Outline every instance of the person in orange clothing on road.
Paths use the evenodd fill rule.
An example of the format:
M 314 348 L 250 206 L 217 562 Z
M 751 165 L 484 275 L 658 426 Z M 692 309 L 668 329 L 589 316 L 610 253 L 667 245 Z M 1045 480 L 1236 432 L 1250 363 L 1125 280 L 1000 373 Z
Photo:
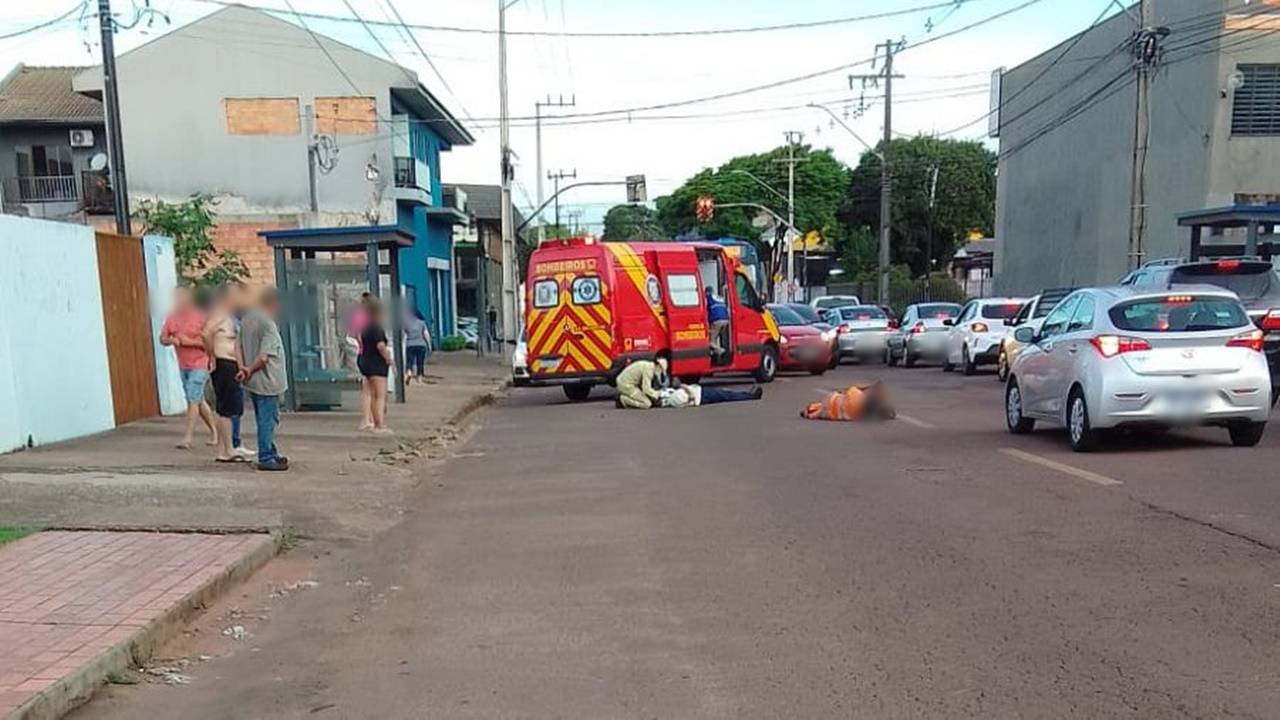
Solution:
M 887 390 L 882 382 L 878 382 L 864 386 L 852 386 L 845 391 L 830 393 L 824 401 L 810 403 L 801 413 L 802 417 L 813 420 L 840 421 L 881 420 L 892 419 L 897 416 L 889 400 Z

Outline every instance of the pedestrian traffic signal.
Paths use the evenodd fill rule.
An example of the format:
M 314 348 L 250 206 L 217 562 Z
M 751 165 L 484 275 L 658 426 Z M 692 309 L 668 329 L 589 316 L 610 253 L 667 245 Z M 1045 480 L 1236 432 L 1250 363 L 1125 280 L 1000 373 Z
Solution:
M 714 198 L 707 196 L 699 196 L 695 203 L 695 214 L 698 221 L 702 223 L 709 222 L 714 218 L 715 204 Z

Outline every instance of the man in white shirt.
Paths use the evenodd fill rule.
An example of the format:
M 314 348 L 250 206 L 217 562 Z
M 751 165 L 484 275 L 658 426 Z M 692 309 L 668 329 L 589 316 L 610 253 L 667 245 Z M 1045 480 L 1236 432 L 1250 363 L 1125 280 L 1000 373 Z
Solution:
M 741 391 L 727 390 L 715 387 L 706 387 L 696 384 L 682 384 L 677 387 L 659 391 L 660 397 L 659 401 L 660 407 L 681 408 L 730 402 L 752 401 L 761 399 L 763 394 L 762 388 L 758 386 L 749 391 Z

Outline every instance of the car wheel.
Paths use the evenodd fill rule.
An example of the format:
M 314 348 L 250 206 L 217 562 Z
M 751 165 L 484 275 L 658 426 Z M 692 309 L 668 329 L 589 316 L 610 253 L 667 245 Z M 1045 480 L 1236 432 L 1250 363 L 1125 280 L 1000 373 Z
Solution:
M 967 344 L 962 350 L 962 364 L 963 374 L 966 376 L 972 376 L 976 374 L 977 368 L 972 359 Z
M 898 363 L 898 360 L 895 356 L 891 347 L 886 346 L 885 359 L 885 364 L 890 367 L 896 367 Z
M 1090 424 L 1087 404 L 1080 388 L 1074 388 L 1068 400 L 1067 413 L 1067 425 L 1070 442 L 1072 449 L 1077 452 L 1088 452 L 1094 450 L 1098 443 L 1098 432 L 1092 429 Z
M 769 345 L 764 348 L 761 357 L 760 363 L 755 373 L 755 377 L 756 381 L 763 384 L 772 382 L 776 376 L 778 368 L 778 351 L 776 347 Z
M 1002 349 L 1000 350 L 997 362 L 997 380 L 1001 382 L 1007 381 L 1010 370 L 1007 355 L 1005 351 Z
M 833 349 L 830 360 L 828 365 L 828 369 L 834 369 L 838 367 L 840 363 L 840 354 L 837 350 Z
M 562 386 L 564 393 L 569 400 L 575 402 L 582 402 L 589 398 L 593 385 L 589 383 L 576 383 Z
M 1011 380 L 1006 386 L 1006 400 L 1005 404 L 1007 425 L 1010 433 L 1017 435 L 1030 433 L 1034 430 L 1035 420 L 1024 416 L 1023 403 L 1020 387 L 1016 380 Z
M 1231 425 L 1228 428 L 1232 444 L 1237 447 L 1254 447 L 1259 444 L 1263 437 L 1266 426 L 1266 422 L 1245 422 Z
M 902 363 L 905 368 L 911 368 L 915 367 L 917 361 L 915 357 L 910 353 L 909 346 L 905 345 L 904 346 Z

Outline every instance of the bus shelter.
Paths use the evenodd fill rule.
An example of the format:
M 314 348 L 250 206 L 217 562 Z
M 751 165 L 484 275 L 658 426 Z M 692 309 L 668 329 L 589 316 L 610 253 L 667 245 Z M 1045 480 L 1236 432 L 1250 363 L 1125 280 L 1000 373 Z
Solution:
M 354 323 L 363 293 L 367 292 L 383 301 L 383 322 L 394 354 L 394 396 L 397 403 L 405 402 L 403 338 L 403 302 L 400 278 L 400 248 L 412 246 L 415 238 L 400 227 L 383 225 L 270 230 L 259 233 L 273 250 L 276 279 L 284 310 L 280 327 L 286 352 L 289 389 L 285 405 L 293 410 L 322 410 L 357 406 L 361 378 L 356 365 L 358 330 Z
M 1268 260 L 1272 259 L 1276 230 L 1280 225 L 1280 204 L 1263 205 L 1235 205 L 1180 213 L 1177 217 L 1178 226 L 1191 228 L 1190 259 L 1197 260 L 1207 257 L 1246 256 L 1258 256 Z M 1244 243 L 1204 242 L 1207 229 L 1212 236 L 1223 236 L 1228 229 L 1244 229 Z

